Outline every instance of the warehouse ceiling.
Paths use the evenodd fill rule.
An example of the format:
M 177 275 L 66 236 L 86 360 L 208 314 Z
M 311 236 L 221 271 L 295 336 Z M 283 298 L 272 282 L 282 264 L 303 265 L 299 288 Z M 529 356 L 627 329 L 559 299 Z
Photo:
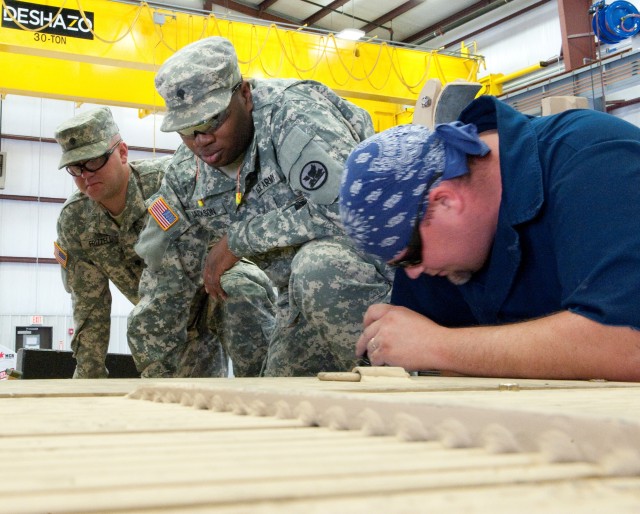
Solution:
M 452 48 L 480 31 L 496 25 L 545 3 L 550 0 L 241 0 L 167 0 L 151 3 L 181 6 L 213 13 L 221 17 L 238 15 L 259 19 L 266 23 L 272 23 L 336 33 L 347 28 L 361 29 L 366 33 L 365 40 L 370 39 L 422 46 L 429 48 L 444 47 Z M 452 34 L 456 34 L 450 38 L 445 37 Z

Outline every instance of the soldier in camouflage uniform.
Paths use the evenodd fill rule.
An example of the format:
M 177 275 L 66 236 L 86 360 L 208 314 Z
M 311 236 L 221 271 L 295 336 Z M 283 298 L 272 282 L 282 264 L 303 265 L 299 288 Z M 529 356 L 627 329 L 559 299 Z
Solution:
M 136 246 L 137 253 L 143 257 L 147 266 L 141 277 L 139 290 L 140 300 L 130 314 L 128 334 L 130 345 L 140 353 L 172 352 L 173 341 L 180 341 L 187 331 L 189 306 L 195 301 L 207 297 L 203 284 L 202 271 L 208 247 L 221 236 L 227 207 L 220 197 L 220 191 L 229 193 L 228 183 L 218 183 L 218 175 L 208 166 L 196 161 L 192 152 L 181 144 L 168 167 L 165 179 L 157 192 L 149 200 L 151 214 Z M 266 355 L 270 337 L 275 325 L 275 289 L 263 271 L 249 261 L 241 260 L 222 276 L 222 283 L 225 294 L 218 299 L 221 307 L 214 317 L 222 327 L 226 350 L 233 363 L 234 376 L 259 376 Z M 179 201 L 177 191 L 183 192 L 173 179 L 183 175 L 192 177 L 195 188 L 191 193 L 193 200 L 191 207 Z M 164 373 L 161 363 L 155 363 L 148 369 L 159 368 L 153 373 Z M 173 335 L 170 339 L 164 335 L 169 329 Z
M 127 163 L 128 151 L 108 108 L 99 108 L 80 114 L 59 126 L 55 135 L 64 152 L 60 161 L 60 168 L 65 167 L 73 176 L 79 190 L 72 194 L 63 207 L 58 220 L 58 238 L 54 246 L 54 254 L 61 266 L 64 287 L 72 294 L 75 332 L 71 343 L 77 362 L 74 378 L 106 378 L 105 358 L 109 345 L 111 300 L 109 280 L 134 304 L 138 302 L 138 286 L 144 265 L 142 260 L 134 251 L 134 246 L 147 218 L 145 199 L 157 191 L 170 157 Z M 194 305 L 190 312 L 189 342 L 186 346 L 205 347 L 205 352 L 196 371 L 207 376 L 226 376 L 227 361 L 215 331 L 219 309 L 211 309 L 204 293 L 205 303 Z M 164 355 L 142 355 L 132 351 L 138 370 L 147 359 L 160 360 Z
M 211 296 L 224 296 L 223 273 L 241 258 L 248 258 L 260 266 L 278 289 L 277 327 L 273 333 L 264 370 L 264 376 L 311 375 L 323 370 L 349 370 L 355 363 L 355 344 L 360 333 L 363 314 L 369 304 L 388 300 L 391 282 L 387 268 L 382 262 L 359 251 L 344 233 L 340 223 L 337 199 L 345 159 L 356 144 L 374 133 L 368 113 L 336 96 L 330 89 L 314 81 L 282 80 L 242 81 L 234 48 L 225 38 L 211 37 L 186 46 L 165 62 L 156 76 L 156 86 L 168 107 L 161 131 L 179 131 L 185 145 L 196 156 L 190 157 L 195 166 L 175 166 L 167 171 L 159 198 L 186 226 L 201 223 L 208 218 L 221 237 L 209 252 L 203 267 L 192 261 L 199 273 L 204 268 L 204 285 Z M 150 222 L 140 239 L 164 240 L 165 253 L 151 254 L 138 247 L 140 254 L 157 265 L 173 258 L 172 248 L 182 244 L 184 228 L 176 224 L 164 230 Z M 187 159 L 185 147 L 175 154 Z M 200 240 L 201 256 L 207 252 Z

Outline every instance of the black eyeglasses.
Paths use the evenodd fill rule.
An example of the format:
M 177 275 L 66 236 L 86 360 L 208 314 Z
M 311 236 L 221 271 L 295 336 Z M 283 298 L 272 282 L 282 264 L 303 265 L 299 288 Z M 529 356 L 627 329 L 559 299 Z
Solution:
M 405 254 L 399 259 L 394 261 L 389 261 L 390 266 L 404 268 L 415 266 L 422 262 L 422 242 L 420 232 L 420 226 L 421 220 L 418 219 L 414 227 L 409 243 L 406 248 Z
M 229 117 L 231 112 L 229 104 L 225 110 L 209 119 L 209 120 L 199 125 L 182 129 L 177 131 L 183 139 L 192 140 L 196 138 L 198 134 L 203 134 L 203 135 L 215 133 Z M 242 84 L 242 80 L 231 89 L 231 97 L 239 89 Z
M 120 138 L 106 153 L 98 157 L 88 160 L 83 163 L 77 163 L 66 166 L 66 169 L 69 174 L 75 177 L 80 177 L 84 171 L 93 173 L 104 167 L 117 147 L 122 141 Z

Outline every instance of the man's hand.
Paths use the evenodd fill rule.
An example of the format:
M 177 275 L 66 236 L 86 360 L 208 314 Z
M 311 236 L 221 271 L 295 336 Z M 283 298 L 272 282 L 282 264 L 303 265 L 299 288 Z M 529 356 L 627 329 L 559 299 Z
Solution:
M 375 304 L 369 307 L 364 317 L 364 329 L 356 345 L 356 354 L 359 358 L 366 352 L 372 365 L 382 365 L 399 366 L 408 370 L 429 369 L 437 369 L 440 364 L 436 356 L 430 354 L 430 348 L 426 341 L 438 341 L 440 333 L 444 328 L 425 317 L 406 308 L 384 304 Z
M 572 312 L 562 311 L 548 316 L 511 324 L 449 328 L 439 325 L 428 318 L 403 307 L 381 304 L 370 306 L 364 317 L 364 330 L 356 345 L 356 356 L 362 356 L 366 351 L 372 365 L 400 366 L 409 371 L 438 370 L 447 374 L 461 374 L 471 376 L 576 380 L 601 379 L 621 381 L 640 381 L 640 331 L 632 328 L 604 325 Z
M 205 289 L 210 296 L 217 300 L 222 300 L 226 299 L 226 294 L 221 285 L 221 277 L 224 273 L 235 265 L 240 259 L 233 254 L 229 249 L 228 244 L 228 237 L 226 235 L 212 247 L 207 256 L 203 274 Z

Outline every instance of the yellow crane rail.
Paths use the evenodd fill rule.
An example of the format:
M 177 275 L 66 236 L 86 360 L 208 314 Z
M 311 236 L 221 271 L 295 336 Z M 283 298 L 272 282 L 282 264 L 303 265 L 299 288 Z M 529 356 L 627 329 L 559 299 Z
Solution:
M 138 108 L 141 115 L 164 110 L 164 103 L 154 88 L 154 75 L 160 65 L 178 49 L 196 40 L 215 35 L 229 38 L 236 47 L 243 75 L 247 77 L 288 77 L 319 80 L 340 94 L 367 108 L 374 118 L 378 131 L 396 124 L 413 104 L 426 80 L 437 77 L 443 83 L 458 79 L 475 81 L 482 58 L 468 53 L 458 56 L 369 40 L 355 42 L 338 39 L 332 34 L 317 34 L 302 28 L 295 30 L 274 25 L 261 25 L 218 18 L 212 14 L 184 12 L 150 6 L 147 2 L 129 3 L 101 0 L 16 1 L 2 0 L 0 35 L 0 95 L 14 94 Z

